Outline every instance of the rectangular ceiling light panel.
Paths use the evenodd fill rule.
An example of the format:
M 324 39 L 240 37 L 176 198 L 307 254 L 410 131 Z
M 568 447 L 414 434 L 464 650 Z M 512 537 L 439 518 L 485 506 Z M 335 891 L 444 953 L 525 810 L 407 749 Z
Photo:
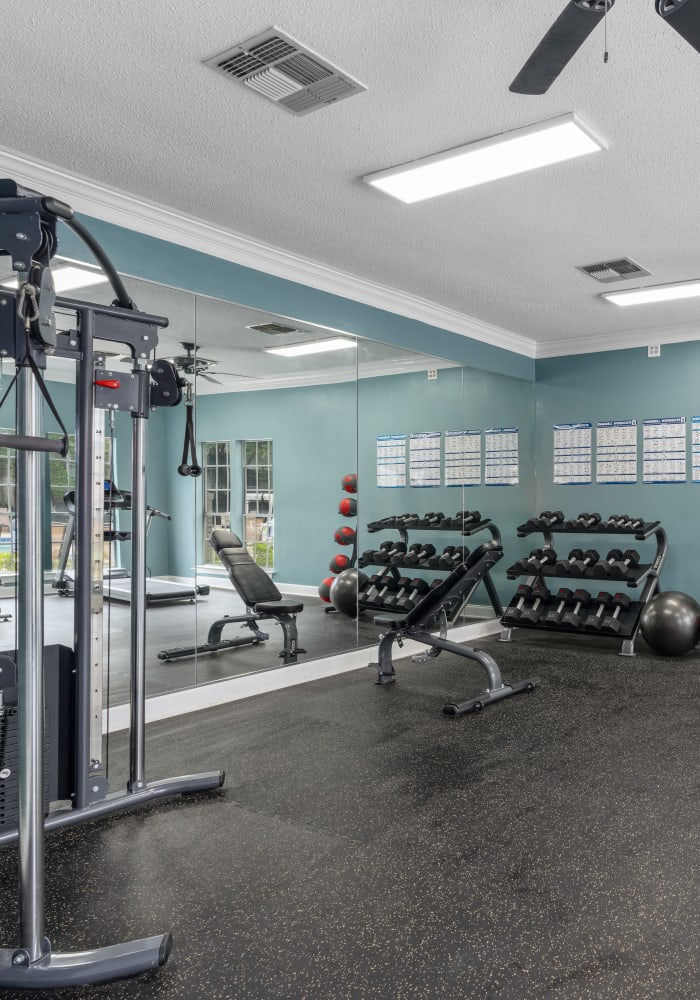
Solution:
M 364 91 L 363 85 L 277 28 L 273 27 L 211 58 L 204 60 L 204 64 L 226 76 L 237 80 L 295 114 L 303 115 Z
M 276 348 L 264 348 L 265 353 L 275 354 L 288 357 L 293 357 L 339 350 L 355 347 L 355 342 L 344 338 L 333 338 L 328 340 L 311 341 L 299 344 Z
M 603 293 L 601 297 L 619 306 L 630 306 L 663 302 L 696 297 L 700 296 L 700 280 L 692 280 L 684 282 L 672 283 L 666 285 L 650 286 L 642 288 Z
M 363 176 L 365 182 L 406 203 L 412 203 L 542 167 L 601 150 L 605 146 L 573 112 L 560 117 L 442 152 L 399 166 Z

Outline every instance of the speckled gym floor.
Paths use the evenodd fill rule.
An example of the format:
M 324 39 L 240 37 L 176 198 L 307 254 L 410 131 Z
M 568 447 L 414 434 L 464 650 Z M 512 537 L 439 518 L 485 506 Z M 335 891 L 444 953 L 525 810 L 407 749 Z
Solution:
M 700 994 L 700 823 L 699 768 L 700 652 L 680 659 L 620 658 L 611 642 L 575 643 L 531 632 L 508 644 L 481 642 L 499 661 L 506 680 L 539 674 L 541 687 L 456 721 L 440 714 L 443 701 L 481 688 L 480 669 L 446 653 L 423 667 L 399 660 L 394 688 L 376 688 L 370 671 L 348 674 L 148 727 L 148 778 L 224 767 L 228 777 L 223 791 L 171 802 L 48 835 L 46 929 L 56 950 L 75 950 L 171 930 L 176 943 L 169 963 L 157 973 L 100 986 L 55 992 L 51 996 L 209 1000 L 405 1000 L 437 998 L 695 1000 Z M 0 943 L 17 943 L 16 850 L 0 849 Z M 120 787 L 126 748 L 113 738 L 110 756 L 114 786 Z

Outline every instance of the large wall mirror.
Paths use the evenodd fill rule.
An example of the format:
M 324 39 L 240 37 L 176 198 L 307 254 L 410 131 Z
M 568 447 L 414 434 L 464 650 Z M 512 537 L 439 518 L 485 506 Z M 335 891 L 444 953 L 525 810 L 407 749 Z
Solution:
M 139 309 L 169 318 L 169 327 L 161 333 L 157 356 L 175 360 L 183 382 L 184 405 L 155 411 L 148 422 L 148 547 L 147 696 L 284 666 L 282 630 L 274 619 L 258 624 L 266 638 L 209 654 L 194 651 L 209 639 L 213 622 L 246 612 L 209 540 L 212 531 L 233 531 L 255 563 L 285 595 L 304 605 L 297 617 L 299 661 L 316 659 L 375 644 L 378 637 L 372 598 L 337 612 L 318 596 L 319 584 L 336 577 L 332 570 L 355 562 L 370 598 L 382 592 L 372 584 L 381 574 L 387 552 L 421 553 L 421 567 L 408 560 L 384 593 L 399 609 L 449 571 L 449 556 L 494 536 L 487 527 L 470 537 L 459 530 L 456 519 L 475 510 L 508 536 L 533 502 L 531 482 L 522 483 L 534 453 L 534 400 L 532 383 L 463 367 L 457 363 L 348 335 L 344 332 L 127 277 L 128 289 Z M 121 412 L 102 414 L 105 478 L 110 490 L 105 521 L 105 656 L 105 693 L 111 706 L 128 702 L 130 416 Z M 51 554 L 47 553 L 47 641 L 72 643 L 72 622 L 65 603 L 70 600 L 70 499 L 73 471 L 70 459 L 51 459 L 46 505 L 50 515 Z M 50 358 L 47 374 L 70 430 L 74 425 L 71 362 Z M 501 442 L 516 440 L 515 464 L 494 479 L 493 439 L 485 431 L 502 432 Z M 7 530 L 0 544 L 11 549 L 12 458 L 2 454 Z M 70 288 L 70 297 L 106 303 L 113 297 L 107 284 Z M 179 474 L 191 460 L 185 446 L 188 414 L 192 422 L 201 476 Z M 112 345 L 97 345 L 105 349 L 104 368 L 128 374 L 128 363 Z M 403 516 L 432 517 L 431 530 L 382 525 Z M 251 638 L 251 628 L 234 622 L 221 630 L 223 638 Z M 465 617 L 493 616 L 486 593 Z M 500 569 L 495 582 L 504 600 L 510 587 Z M 343 489 L 344 476 L 357 476 L 356 493 Z M 488 447 L 492 447 L 489 484 L 484 483 Z M 2 583 L 11 600 L 11 572 Z

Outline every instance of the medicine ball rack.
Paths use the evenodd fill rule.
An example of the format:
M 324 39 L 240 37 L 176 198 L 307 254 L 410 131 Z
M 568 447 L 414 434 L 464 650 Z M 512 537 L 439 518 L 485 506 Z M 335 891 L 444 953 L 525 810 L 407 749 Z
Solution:
M 601 520 L 584 527 L 580 521 L 563 519 L 556 523 L 541 525 L 541 519 L 533 517 L 517 528 L 517 537 L 523 538 L 534 533 L 541 533 L 543 537 L 542 558 L 533 564 L 534 571 L 529 574 L 522 561 L 508 568 L 506 575 L 511 580 L 527 574 L 526 586 L 532 587 L 532 598 L 537 604 L 538 613 L 530 619 L 520 617 L 519 607 L 523 606 L 522 595 L 516 592 L 501 620 L 503 627 L 499 641 L 511 641 L 513 627 L 561 632 L 584 637 L 595 635 L 616 635 L 622 638 L 620 655 L 633 656 L 643 608 L 659 590 L 660 574 L 668 549 L 667 536 L 659 521 L 646 521 L 636 527 L 622 527 L 614 523 L 612 514 L 607 522 Z M 574 567 L 562 573 L 563 561 L 558 561 L 553 545 L 553 535 L 605 536 L 618 535 L 632 536 L 639 541 L 656 540 L 656 551 L 652 560 L 623 570 L 619 563 L 615 573 L 606 577 L 596 574 L 596 564 L 586 565 L 584 569 Z M 564 591 L 550 593 L 545 580 L 552 578 L 593 581 L 602 588 L 608 581 L 618 588 L 613 600 L 619 596 L 617 606 L 609 602 L 608 609 L 616 608 L 608 620 L 620 623 L 608 630 L 585 624 L 587 618 L 601 613 L 602 603 L 592 591 L 584 616 L 574 615 L 574 622 L 545 620 L 548 612 L 561 612 L 564 600 L 571 609 L 581 610 L 576 591 L 567 596 Z M 637 600 L 630 600 L 620 588 L 624 585 L 629 588 L 642 587 Z
M 374 533 L 390 530 L 398 530 L 399 538 L 396 542 L 404 549 L 389 558 L 388 564 L 375 560 L 373 551 L 366 551 L 359 556 L 357 563 L 359 569 L 369 566 L 381 567 L 383 571 L 374 578 L 370 578 L 358 597 L 359 610 L 390 611 L 395 612 L 403 607 L 395 599 L 401 576 L 400 569 L 423 570 L 429 569 L 448 574 L 457 566 L 458 562 L 451 566 L 439 565 L 440 554 L 436 552 L 409 565 L 404 561 L 409 545 L 409 532 L 415 530 L 422 532 L 458 533 L 462 537 L 470 537 L 482 531 L 488 531 L 493 541 L 501 546 L 501 534 L 497 526 L 488 518 L 483 518 L 478 511 L 463 511 L 451 518 L 435 515 L 397 514 L 367 524 L 367 533 Z M 500 619 L 504 612 L 489 571 L 481 579 L 495 614 Z M 455 610 L 450 623 L 455 620 L 471 598 L 473 590 L 463 605 Z M 383 600 L 379 596 L 388 591 L 388 600 Z M 373 587 L 373 596 L 368 599 L 365 595 L 370 592 Z M 467 559 L 468 549 L 463 552 L 463 559 Z

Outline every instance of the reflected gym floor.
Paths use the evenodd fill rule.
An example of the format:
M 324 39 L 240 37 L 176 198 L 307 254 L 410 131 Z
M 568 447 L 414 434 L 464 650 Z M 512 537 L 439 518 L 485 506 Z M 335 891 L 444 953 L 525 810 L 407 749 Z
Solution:
M 169 962 L 158 974 L 61 993 L 55 996 L 189 1000 L 503 1000 L 690 1000 L 700 994 L 700 865 L 700 802 L 697 789 L 700 652 L 676 659 L 618 656 L 615 643 L 522 632 L 513 643 L 479 642 L 499 661 L 506 680 L 537 674 L 542 683 L 534 692 L 493 704 L 480 714 L 452 720 L 439 712 L 444 701 L 480 690 L 479 667 L 446 653 L 424 666 L 397 660 L 397 685 L 378 689 L 372 671 L 361 670 L 148 726 L 147 773 L 150 778 L 223 767 L 227 773 L 225 788 L 48 835 L 46 931 L 55 950 L 89 947 L 172 930 L 176 944 Z M 0 850 L 0 943 L 13 945 L 17 938 L 16 850 Z M 110 751 L 112 774 L 125 774 L 129 747 L 118 733 Z
M 227 678 L 285 666 L 278 655 L 283 645 L 282 629 L 272 620 L 262 622 L 259 627 L 269 635 L 267 642 L 171 661 L 160 661 L 157 654 L 160 650 L 194 645 L 195 627 L 199 643 L 205 642 L 211 623 L 226 615 L 239 615 L 245 612 L 244 605 L 231 588 L 212 588 L 209 594 L 193 603 L 181 602 L 150 606 L 147 613 L 146 654 L 147 697 Z M 304 610 L 297 618 L 300 646 L 307 652 L 299 655 L 299 663 L 377 644 L 380 629 L 373 624 L 373 612 L 364 612 L 357 621 L 339 613 L 326 613 L 327 606 L 316 597 L 303 596 Z M 109 641 L 105 640 L 104 698 L 111 706 L 129 702 L 130 611 L 126 603 L 105 602 L 104 629 Z M 62 643 L 73 648 L 73 600 L 51 592 L 44 600 L 46 644 Z M 12 620 L 0 624 L 0 650 L 15 648 L 15 601 L 3 596 L 0 602 L 1 612 L 13 614 Z M 224 629 L 223 637 L 228 638 L 249 632 L 235 624 Z

